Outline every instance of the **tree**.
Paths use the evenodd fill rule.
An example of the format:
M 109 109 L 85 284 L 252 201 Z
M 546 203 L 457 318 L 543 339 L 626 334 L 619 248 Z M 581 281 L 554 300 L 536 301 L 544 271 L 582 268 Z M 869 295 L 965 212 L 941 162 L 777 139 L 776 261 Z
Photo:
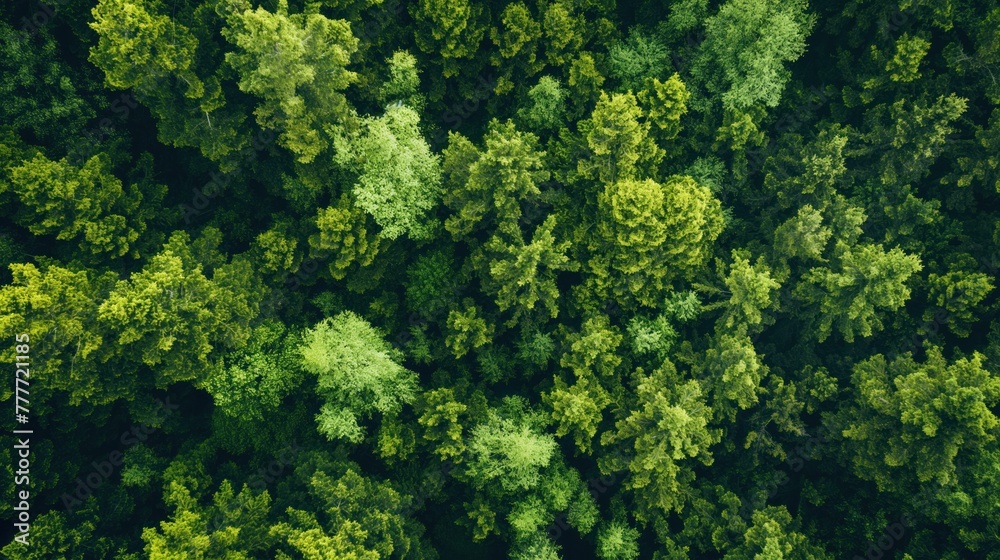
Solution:
M 434 224 L 427 216 L 439 200 L 441 177 L 438 157 L 431 152 L 419 129 L 419 114 L 407 106 L 390 106 L 382 117 L 365 120 L 363 132 L 339 150 L 336 158 L 358 173 L 358 179 L 352 191 L 358 207 L 369 213 L 381 228 L 380 236 L 386 239 L 394 239 L 404 234 L 414 239 L 429 238 L 434 232 Z
M 940 309 L 944 309 L 947 315 L 949 329 L 959 336 L 968 337 L 971 333 L 970 327 L 976 320 L 974 312 L 993 289 L 993 278 L 982 272 L 969 272 L 961 270 L 956 270 L 941 274 L 932 273 L 927 276 L 932 302 Z M 923 315 L 924 322 L 934 322 L 936 312 L 928 308 Z
M 620 521 L 614 521 L 606 525 L 602 526 L 598 533 L 597 544 L 597 556 L 602 560 L 634 560 L 639 557 L 639 549 L 638 544 L 639 532 L 628 524 Z
M 714 94 L 720 94 L 725 109 L 746 110 L 756 104 L 776 107 L 791 73 L 784 65 L 797 59 L 805 52 L 805 41 L 815 22 L 815 17 L 807 13 L 807 3 L 801 0 L 786 2 L 774 0 L 730 0 L 719 8 L 718 12 L 704 21 L 705 38 L 692 72 L 703 80 L 707 89 Z
M 211 262 L 218 259 L 217 246 L 221 240 L 218 230 L 208 229 L 193 244 L 185 232 L 175 232 L 159 254 L 155 255 L 142 269 L 127 280 L 120 280 L 98 309 L 98 319 L 117 344 L 117 352 L 128 359 L 153 368 L 156 387 L 163 388 L 179 381 L 203 378 L 211 366 L 210 354 L 217 346 L 235 348 L 245 343 L 249 335 L 249 321 L 256 316 L 259 293 L 249 262 L 238 258 L 227 264 Z
M 387 80 L 380 88 L 377 95 L 380 102 L 390 104 L 394 101 L 401 102 L 418 111 L 423 108 L 424 101 L 423 96 L 419 91 L 420 82 L 417 58 L 407 51 L 396 51 L 388 61 L 389 69 L 389 75 Z
M 299 241 L 294 234 L 293 225 L 291 220 L 276 217 L 274 225 L 266 231 L 258 235 L 255 240 L 253 250 L 255 263 L 258 270 L 264 275 L 271 275 L 276 276 L 296 272 L 302 260 L 302 252 L 299 248 Z
M 289 333 L 280 322 L 269 320 L 253 328 L 245 346 L 225 358 L 218 369 L 201 384 L 212 395 L 215 405 L 227 415 L 245 422 L 261 421 L 276 414 L 284 398 L 291 394 L 303 381 L 303 374 L 295 365 L 296 336 Z
M 381 334 L 362 318 L 349 310 L 327 319 L 305 333 L 300 350 L 304 369 L 318 378 L 317 391 L 325 402 L 317 418 L 319 431 L 329 439 L 344 439 L 354 442 L 360 442 L 366 433 L 358 422 L 376 412 L 386 417 L 392 417 L 399 413 L 403 406 L 413 402 L 417 395 L 418 383 L 416 375 L 399 364 L 403 356 L 384 340 Z
M 569 75 L 567 82 L 571 93 L 570 98 L 574 100 L 574 115 L 578 117 L 583 114 L 593 101 L 603 94 L 601 88 L 606 78 L 597 67 L 596 62 L 592 53 L 582 51 L 570 62 Z M 551 13 L 559 13 L 557 8 L 552 8 Z M 556 6 L 561 3 L 557 2 L 551 5 Z
M 351 109 L 342 91 L 356 80 L 356 74 L 345 69 L 358 45 L 347 21 L 329 19 L 319 13 L 288 14 L 287 0 L 279 0 L 276 13 L 267 12 L 262 6 L 252 11 L 247 0 L 234 0 L 221 34 L 238 49 L 225 54 L 226 61 L 240 77 L 239 84 L 240 90 L 260 97 L 263 102 L 254 111 L 258 124 L 264 128 L 280 130 L 280 142 L 294 154 L 299 162 L 309 163 L 330 144 L 328 126 L 339 127 L 350 118 Z
M 183 483 L 176 480 L 167 483 L 164 501 L 175 510 L 169 520 L 161 521 L 159 528 L 145 528 L 141 535 L 146 544 L 143 552 L 152 560 L 191 560 L 203 558 L 222 558 L 234 560 L 252 559 L 255 551 L 266 552 L 272 544 L 268 534 L 267 519 L 272 501 L 266 491 L 254 496 L 248 486 L 244 486 L 240 493 L 236 495 L 229 480 L 224 480 L 212 498 L 212 505 L 207 507 L 200 506 L 196 497 Z
M 547 3 L 541 16 L 546 57 L 548 64 L 558 67 L 566 65 L 580 49 L 586 40 L 584 30 L 587 20 L 580 14 L 574 13 L 576 7 L 573 3 L 562 0 Z
M 955 131 L 952 123 L 962 116 L 968 105 L 968 100 L 953 94 L 939 96 L 932 102 L 923 96 L 914 100 L 900 99 L 889 105 L 880 105 L 873 108 L 867 118 L 874 125 L 861 137 L 869 145 L 864 152 L 880 154 L 879 163 L 880 174 L 878 178 L 884 186 L 897 186 L 918 181 L 927 174 L 931 165 L 947 148 L 947 137 Z M 891 146 L 891 150 L 883 150 L 880 146 Z
M 577 374 L 575 384 L 569 385 L 559 376 L 555 377 L 553 390 L 543 395 L 543 399 L 552 409 L 551 416 L 557 427 L 556 435 L 561 437 L 572 433 L 574 443 L 579 450 L 588 454 L 592 452 L 592 441 L 603 418 L 603 410 L 612 402 L 608 394 L 592 374 Z
M 218 77 L 201 71 L 197 66 L 199 42 L 192 30 L 164 13 L 169 10 L 158 0 L 101 0 L 92 10 L 94 20 L 89 26 L 98 34 L 98 42 L 90 49 L 90 61 L 104 72 L 106 83 L 116 89 L 134 89 L 139 101 L 143 102 L 159 120 L 158 130 L 161 140 L 179 147 L 186 146 L 198 147 L 207 158 L 219 160 L 248 145 L 243 132 L 245 117 L 238 108 L 229 108 Z
M 541 77 L 536 85 L 529 89 L 526 104 L 519 109 L 517 114 L 520 121 L 524 123 L 528 129 L 538 133 L 550 132 L 556 130 L 563 124 L 566 110 L 565 104 L 567 93 L 558 80 L 547 75 Z
M 505 243 L 500 236 L 493 236 L 485 245 L 485 251 L 489 256 L 487 289 L 497 294 L 496 302 L 501 311 L 514 310 L 507 324 L 512 327 L 520 318 L 532 316 L 537 306 L 544 309 L 549 318 L 555 318 L 558 314 L 558 304 L 559 292 L 556 285 L 556 274 L 565 270 L 573 270 L 577 268 L 565 253 L 571 245 L 569 240 L 557 242 L 553 234 L 557 219 L 550 215 L 545 222 L 537 227 L 530 243 L 526 245 L 518 235 L 512 244 Z
M 0 120 L 18 131 L 30 130 L 36 138 L 44 140 L 46 145 L 64 145 L 80 131 L 95 114 L 94 108 L 81 90 L 83 85 L 57 54 L 58 44 L 50 34 L 43 32 L 31 37 L 10 27 L 5 23 L 0 23 L 0 69 L 3 77 L 0 81 L 0 94 L 5 100 L 0 109 Z M 120 101 L 115 110 L 129 110 Z
M 352 267 L 357 268 L 369 266 L 379 252 L 380 238 L 376 233 L 370 231 L 365 212 L 354 203 L 349 195 L 345 193 L 331 207 L 319 209 L 316 222 L 319 232 L 309 237 L 309 244 L 314 258 L 332 259 L 327 267 L 333 278 L 339 280 L 344 278 Z
M 641 305 L 656 307 L 675 278 L 690 277 L 707 258 L 710 244 L 722 231 L 721 205 L 708 189 L 686 176 L 674 176 L 662 185 L 652 180 L 623 180 L 606 186 L 598 199 L 598 224 L 589 246 L 592 255 L 589 264 L 599 293 L 605 293 L 623 303 L 634 301 Z
M 806 204 L 800 208 L 795 216 L 787 220 L 776 228 L 774 232 L 774 252 L 782 259 L 799 258 L 803 260 L 822 260 L 825 249 L 833 233 L 831 228 L 823 225 L 823 217 L 821 213 L 810 205 Z
M 734 250 L 732 263 L 729 268 L 729 272 L 724 281 L 730 298 L 725 304 L 726 311 L 719 323 L 723 329 L 751 330 L 766 322 L 762 312 L 772 306 L 774 295 L 781 286 L 773 277 L 771 271 L 762 258 L 758 259 L 756 265 L 751 265 L 748 257 Z
M 97 524 L 91 515 L 77 523 L 70 523 L 69 515 L 60 511 L 50 511 L 39 516 L 30 523 L 28 546 L 16 541 L 12 541 L 0 550 L 8 558 L 19 560 L 43 560 L 55 557 L 63 558 L 67 560 L 82 560 L 96 556 L 112 555 L 115 547 L 113 540 L 101 535 Z
M 100 37 L 97 46 L 92 49 L 90 58 L 95 65 L 105 70 L 108 84 L 121 89 L 135 88 L 146 93 L 156 88 L 164 76 L 174 75 L 188 83 L 188 93 L 193 97 L 200 97 L 204 86 L 192 69 L 197 41 L 189 29 L 172 22 L 170 17 L 158 13 L 163 7 L 157 0 L 101 0 L 93 10 L 94 22 L 90 25 Z
M 459 417 L 464 417 L 469 408 L 455 399 L 454 391 L 449 388 L 441 388 L 424 393 L 419 400 L 416 407 L 419 414 L 418 423 L 425 428 L 424 439 L 435 445 L 433 451 L 443 460 L 461 461 L 466 448 L 463 435 L 464 429 Z
M 665 83 L 656 78 L 650 78 L 645 81 L 643 89 L 638 91 L 637 98 L 647 117 L 656 126 L 657 136 L 666 142 L 672 140 L 680 133 L 681 127 L 680 123 L 681 117 L 687 113 L 687 104 L 690 94 L 676 72 Z
M 708 376 L 708 386 L 712 388 L 713 403 L 713 413 L 719 417 L 727 417 L 730 422 L 735 421 L 737 409 L 747 409 L 758 402 L 757 392 L 769 370 L 758 355 L 750 338 L 743 331 L 732 334 L 720 329 L 713 338 L 710 348 L 705 352 L 703 369 Z
M 360 467 L 317 452 L 308 452 L 298 460 L 299 465 L 295 475 L 296 483 L 305 490 L 298 501 L 302 507 L 287 507 L 285 519 L 270 528 L 270 536 L 278 538 L 280 550 L 307 558 L 371 560 L 396 557 L 429 560 L 438 558 L 422 540 L 423 528 L 405 513 L 413 510 L 414 498 L 401 492 L 388 483 L 362 475 Z
M 146 220 L 150 213 L 143 205 L 159 204 L 165 190 L 162 186 L 144 194 L 135 183 L 124 189 L 120 180 L 112 174 L 110 157 L 102 153 L 91 157 L 80 169 L 73 166 L 64 158 L 59 161 L 51 161 L 41 154 L 35 154 L 34 158 L 10 170 L 10 187 L 25 207 L 16 219 L 37 235 L 55 235 L 58 240 L 77 240 L 82 251 L 97 255 L 108 253 L 112 257 L 120 257 L 130 252 L 136 241 L 146 228 Z
M 484 140 L 484 151 L 480 151 L 465 138 L 458 135 L 450 136 L 448 148 L 444 152 L 444 164 L 446 192 L 444 202 L 454 214 L 446 219 L 445 226 L 455 239 L 483 228 L 495 229 L 509 237 L 520 236 L 521 203 L 535 201 L 540 194 L 539 184 L 550 177 L 543 165 L 544 152 L 539 149 L 538 139 L 533 133 L 518 131 L 513 122 L 492 121 Z
M 491 27 L 491 39 L 498 47 L 498 57 L 495 53 L 491 58 L 492 65 L 501 68 L 503 75 L 498 80 L 497 93 L 503 93 L 512 89 L 517 81 L 535 75 L 544 65 L 538 58 L 539 41 L 542 36 L 542 27 L 522 1 L 517 1 L 507 5 L 500 14 L 500 27 Z
M 755 511 L 752 516 L 752 523 L 743 536 L 743 542 L 722 557 L 726 560 L 786 559 L 793 560 L 826 560 L 832 557 L 820 547 L 812 544 L 806 535 L 798 532 L 791 516 L 784 506 L 769 506 L 762 510 Z
M 411 8 L 411 15 L 420 24 L 415 33 L 415 39 L 418 46 L 424 53 L 440 56 L 444 78 L 456 76 L 460 70 L 459 60 L 472 58 L 477 52 L 486 31 L 484 9 L 482 5 L 466 0 L 453 1 L 449 0 L 422 0 Z
M 849 178 L 845 152 L 848 140 L 848 131 L 836 126 L 822 129 L 815 139 L 804 145 L 801 136 L 792 133 L 783 137 L 784 145 L 780 147 L 774 157 L 769 158 L 764 166 L 764 188 L 777 196 L 779 205 L 785 208 L 810 207 L 822 212 L 836 200 L 838 187 L 847 187 Z
M 620 90 L 638 93 L 643 87 L 647 79 L 657 79 L 663 76 L 670 63 L 667 48 L 655 37 L 648 36 L 634 28 L 630 33 L 627 41 L 612 45 L 609 51 L 610 75 L 620 82 Z
M 453 309 L 449 311 L 446 322 L 447 331 L 445 343 L 452 351 L 456 359 L 460 358 L 473 349 L 482 347 L 491 341 L 494 333 L 494 324 L 487 322 L 486 318 L 480 316 L 481 312 L 470 297 L 462 300 L 463 309 Z
M 712 411 L 705 404 L 699 383 L 693 380 L 681 382 L 672 363 L 666 360 L 663 366 L 647 375 L 641 369 L 636 372 L 638 383 L 635 402 L 624 411 L 624 417 L 616 422 L 615 428 L 601 435 L 601 444 L 619 450 L 599 457 L 601 472 L 608 474 L 627 468 L 632 474 L 624 484 L 633 491 L 637 508 L 634 513 L 638 520 L 645 522 L 681 509 L 684 502 L 684 489 L 694 481 L 694 466 L 690 464 L 693 459 L 705 465 L 712 465 L 713 458 L 709 448 L 720 440 L 720 433 L 708 427 Z
M 468 444 L 468 458 L 466 462 L 465 473 L 477 488 L 497 484 L 504 492 L 515 492 L 533 489 L 541 482 L 541 471 L 553 460 L 557 445 L 552 435 L 541 433 L 541 429 L 545 424 L 544 415 L 530 410 L 523 399 L 508 398 L 500 409 L 489 409 L 485 420 L 471 429 Z
M 851 376 L 854 397 L 836 413 L 828 416 L 829 423 L 843 439 L 846 453 L 858 477 L 875 482 L 880 489 L 906 492 L 921 482 L 948 487 L 959 480 L 959 455 L 974 457 L 995 447 L 1000 421 L 994 411 L 1000 400 L 1000 379 L 984 368 L 984 357 L 978 353 L 948 362 L 938 347 L 930 347 L 922 364 L 907 353 L 891 361 L 878 354 L 856 365 Z
M 112 350 L 105 346 L 110 336 L 98 321 L 98 309 L 118 277 L 113 273 L 71 269 L 52 263 L 39 268 L 32 264 L 11 264 L 12 283 L 0 289 L 0 326 L 14 333 L 29 333 L 33 360 L 36 368 L 49 373 L 33 381 L 35 396 L 32 400 L 40 405 L 52 391 L 67 391 L 70 404 L 76 405 L 84 402 L 107 403 L 131 392 L 131 382 L 120 375 L 100 375 L 100 366 Z
M 828 338 L 835 325 L 847 342 L 853 342 L 855 334 L 870 336 L 883 325 L 878 313 L 880 309 L 891 311 L 900 308 L 911 295 L 907 282 L 911 276 L 922 268 L 919 257 L 908 255 L 897 248 L 886 252 L 882 246 L 865 244 L 850 248 L 841 243 L 836 247 L 839 255 L 837 268 L 823 267 L 812 267 L 794 288 L 794 293 L 797 298 L 814 307 L 812 319 L 816 325 L 814 333 L 821 342 Z
M 582 176 L 600 181 L 604 186 L 652 175 L 655 167 L 665 154 L 650 137 L 650 123 L 640 120 L 642 113 L 636 98 L 631 92 L 609 96 L 603 91 L 590 119 L 578 123 L 578 129 L 591 151 L 590 157 L 579 162 L 578 171 Z

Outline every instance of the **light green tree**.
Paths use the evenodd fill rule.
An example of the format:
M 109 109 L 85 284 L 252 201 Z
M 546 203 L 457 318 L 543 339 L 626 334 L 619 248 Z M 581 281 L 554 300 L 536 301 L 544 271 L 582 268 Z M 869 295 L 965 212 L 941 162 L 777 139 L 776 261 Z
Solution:
M 517 1 L 507 5 L 500 14 L 499 25 L 491 28 L 490 34 L 492 42 L 498 46 L 496 53 L 491 58 L 491 64 L 500 69 L 502 74 L 498 80 L 497 93 L 504 93 L 512 89 L 521 80 L 535 75 L 544 65 L 538 58 L 538 48 L 542 33 L 542 27 L 523 2 Z
M 468 441 L 468 458 L 466 462 L 465 473 L 476 487 L 498 484 L 506 493 L 534 489 L 542 480 L 541 471 L 554 460 L 557 448 L 556 439 L 540 430 L 546 423 L 543 414 L 530 410 L 523 399 L 509 398 L 501 409 L 488 409 L 486 419 L 471 429 Z
M 674 278 L 690 277 L 707 259 L 711 245 L 721 232 L 723 224 L 721 206 L 708 189 L 686 176 L 673 176 L 662 185 L 652 180 L 623 180 L 606 186 L 598 198 L 598 224 L 589 246 L 592 256 L 589 263 L 597 291 L 610 296 L 623 303 L 635 301 L 641 305 L 655 307 L 661 302 Z
M 417 402 L 415 406 L 419 415 L 418 422 L 425 430 L 423 437 L 434 445 L 433 451 L 443 460 L 461 461 L 466 448 L 463 435 L 464 428 L 462 422 L 469 408 L 455 399 L 454 391 L 449 388 L 441 388 L 424 393 Z
M 821 261 L 827 245 L 833 234 L 831 228 L 823 225 L 823 215 L 811 205 L 807 204 L 799 208 L 796 216 L 790 218 L 777 227 L 774 231 L 774 251 L 779 258 L 784 259 L 799 258 L 805 260 Z
M 725 312 L 719 323 L 724 329 L 753 329 L 765 322 L 766 317 L 761 313 L 771 307 L 777 291 L 781 286 L 773 277 L 772 272 L 761 257 L 752 266 L 747 255 L 734 250 L 732 262 L 729 267 L 729 271 L 724 281 L 729 297 L 728 301 L 724 304 Z
M 791 73 L 784 65 L 799 58 L 805 51 L 805 41 L 815 22 L 815 17 L 807 12 L 807 3 L 803 0 L 729 0 L 721 6 L 716 14 L 704 21 L 705 39 L 692 71 L 702 79 L 710 92 L 721 95 L 723 106 L 728 109 L 745 110 L 757 104 L 776 107 Z
M 601 527 L 598 533 L 596 552 L 598 557 L 602 560 L 635 560 L 639 555 L 639 548 L 638 543 L 639 533 L 636 529 L 621 521 L 613 521 Z
M 665 153 L 657 146 L 650 135 L 650 123 L 642 119 L 643 115 L 636 98 L 631 92 L 608 95 L 602 92 L 590 118 L 578 123 L 578 130 L 590 149 L 590 157 L 579 161 L 578 171 L 582 176 L 597 180 L 607 186 L 618 182 L 650 176 Z
M 680 119 L 687 113 L 687 105 L 690 95 L 679 75 L 675 73 L 670 78 L 663 82 L 656 78 L 647 79 L 642 89 L 637 91 L 637 98 L 647 117 L 655 126 L 656 136 L 663 141 L 673 140 L 681 131 Z
M 395 51 L 388 61 L 389 71 L 388 78 L 378 91 L 378 98 L 382 103 L 402 102 L 417 110 L 422 108 L 424 101 L 422 96 L 419 92 L 420 81 L 418 63 L 417 59 L 409 51 Z
M 554 386 L 550 392 L 543 394 L 542 398 L 552 409 L 551 416 L 556 425 L 556 435 L 560 437 L 567 435 L 572 435 L 574 443 L 580 451 L 588 454 L 592 452 L 592 441 L 603 418 L 603 411 L 611 402 L 610 397 L 592 373 L 576 374 L 576 381 L 570 386 L 559 376 L 555 377 Z
M 380 237 L 394 239 L 404 234 L 413 239 L 427 238 L 435 232 L 428 215 L 440 198 L 441 174 L 438 155 L 432 154 L 419 129 L 419 116 L 415 110 L 405 106 L 390 106 L 382 117 L 365 119 L 362 132 L 338 150 L 336 160 L 358 173 L 358 178 L 352 190 L 357 206 L 369 213 L 381 228 Z
M 980 307 L 982 302 L 994 288 L 994 279 L 983 272 L 969 272 L 965 270 L 953 270 L 943 274 L 930 273 L 928 279 L 931 302 L 939 309 L 944 309 L 947 313 L 947 327 L 958 336 L 967 337 L 971 334 L 971 327 L 977 319 L 975 313 Z M 936 310 L 928 308 L 923 315 L 923 320 L 929 323 L 934 322 Z
M 382 334 L 361 317 L 350 311 L 345 311 L 332 318 L 326 319 L 307 331 L 300 349 L 303 369 L 318 377 L 317 391 L 325 402 L 317 416 L 318 430 L 329 439 L 344 439 L 357 443 L 364 438 L 365 432 L 359 421 L 378 413 L 385 417 L 392 417 L 399 413 L 404 405 L 414 402 L 419 385 L 416 375 L 399 364 L 403 356 L 382 338 Z
M 708 377 L 708 386 L 712 389 L 713 403 L 712 413 L 718 418 L 726 417 L 730 422 L 735 421 L 738 409 L 747 409 L 758 402 L 758 392 L 761 388 L 762 382 L 768 372 L 768 368 L 757 353 L 749 336 L 740 332 L 733 334 L 724 332 L 717 332 L 705 354 L 703 368 Z

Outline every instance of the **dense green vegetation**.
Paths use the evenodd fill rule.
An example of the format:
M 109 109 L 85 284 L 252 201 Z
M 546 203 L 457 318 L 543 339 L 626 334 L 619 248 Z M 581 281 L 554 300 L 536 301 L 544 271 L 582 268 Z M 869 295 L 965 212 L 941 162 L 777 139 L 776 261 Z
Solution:
M 983 0 L 636 0 L 55 0 L 5 3 L 0 28 L 0 321 L 5 368 L 13 370 L 15 333 L 31 337 L 31 544 L 13 541 L 16 420 L 3 415 L 4 557 L 15 559 L 291 560 L 464 559 L 1000 559 L 1000 301 L 995 287 L 1000 250 L 1000 6 Z M 0 390 L 6 408 L 16 406 L 13 372 Z

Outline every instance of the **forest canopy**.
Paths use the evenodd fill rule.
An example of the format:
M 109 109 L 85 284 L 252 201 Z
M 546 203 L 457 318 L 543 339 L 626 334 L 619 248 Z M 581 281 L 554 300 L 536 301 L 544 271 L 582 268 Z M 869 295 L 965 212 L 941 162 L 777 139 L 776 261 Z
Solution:
M 652 560 L 1000 560 L 1000 5 L 984 0 L 157 0 L 34 0 L 3 4 L 0 33 L 0 351 L 10 375 L 0 389 L 4 415 L 0 556 L 13 559 L 220 560 L 556 559 Z

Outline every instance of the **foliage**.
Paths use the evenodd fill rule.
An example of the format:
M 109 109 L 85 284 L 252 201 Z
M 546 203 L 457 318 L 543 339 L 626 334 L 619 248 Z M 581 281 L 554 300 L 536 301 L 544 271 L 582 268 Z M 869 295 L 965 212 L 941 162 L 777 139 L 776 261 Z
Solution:
M 403 405 L 413 402 L 417 391 L 417 377 L 399 364 L 400 353 L 383 340 L 379 332 L 357 314 L 347 311 L 321 322 L 306 332 L 300 350 L 302 357 L 302 367 L 309 373 L 317 376 L 317 390 L 325 402 L 317 417 L 319 431 L 330 439 L 343 438 L 356 443 L 363 438 L 364 432 L 358 421 L 376 412 L 389 417 L 399 413 Z
M 654 560 L 883 558 L 1000 560 L 1000 291 L 1000 7 L 980 0 L 850 0 L 836 4 L 788 0 L 413 0 L 48 0 L 4 3 L 0 35 L 0 326 L 12 380 L 0 389 L 12 441 L 4 453 L 2 518 L 13 523 L 14 539 L 0 544 L 2 558 L 225 559 L 229 560 L 502 558 Z M 20 436 L 30 439 L 30 456 L 18 455 Z

